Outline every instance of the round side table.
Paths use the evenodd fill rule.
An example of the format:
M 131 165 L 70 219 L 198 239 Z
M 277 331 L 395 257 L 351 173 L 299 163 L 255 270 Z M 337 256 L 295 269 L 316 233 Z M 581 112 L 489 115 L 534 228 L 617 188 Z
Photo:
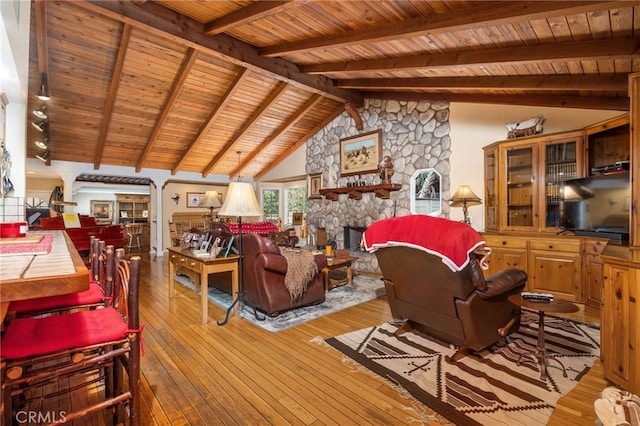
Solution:
M 538 363 L 540 367 L 541 379 L 545 379 L 546 374 L 547 360 L 552 360 L 558 363 L 563 371 L 563 376 L 567 377 L 566 369 L 562 363 L 557 358 L 546 355 L 544 323 L 545 312 L 558 313 L 570 313 L 577 312 L 579 309 L 577 305 L 569 301 L 555 298 L 553 301 L 547 302 L 533 301 L 525 299 L 519 294 L 508 296 L 509 301 L 522 307 L 533 310 L 538 311 L 539 321 L 537 346 L 536 351 L 529 352 L 521 354 L 518 359 L 517 364 L 521 364 L 523 356 L 527 356 L 531 357 L 533 361 Z

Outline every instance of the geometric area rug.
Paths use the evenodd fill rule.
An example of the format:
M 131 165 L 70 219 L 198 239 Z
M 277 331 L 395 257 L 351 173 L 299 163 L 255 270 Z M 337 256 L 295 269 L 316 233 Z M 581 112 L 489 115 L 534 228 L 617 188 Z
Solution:
M 569 377 L 565 379 L 556 361 L 548 363 L 546 380 L 541 380 L 539 366 L 524 356 L 521 365 L 517 365 L 518 355 L 536 349 L 538 315 L 528 311 L 523 311 L 520 330 L 497 344 L 484 350 L 467 356 L 456 362 L 450 360 L 456 348 L 415 331 L 407 332 L 398 337 L 393 336 L 398 326 L 390 323 L 349 333 L 328 339 L 327 343 L 377 375 L 405 389 L 416 399 L 457 425 L 546 425 L 558 399 L 573 389 L 599 356 L 600 346 L 600 334 L 597 326 L 549 316 L 545 317 L 546 354 L 555 356 L 564 364 Z

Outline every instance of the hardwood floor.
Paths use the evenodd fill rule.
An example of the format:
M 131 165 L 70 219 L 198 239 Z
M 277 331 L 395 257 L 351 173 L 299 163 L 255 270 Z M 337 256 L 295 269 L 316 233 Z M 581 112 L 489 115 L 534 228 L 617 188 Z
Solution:
M 144 323 L 142 369 L 142 418 L 145 425 L 354 425 L 450 424 L 427 407 L 406 398 L 390 385 L 347 362 L 343 362 L 341 354 L 316 340 L 383 323 L 392 318 L 385 298 L 378 299 L 279 333 L 271 333 L 235 316 L 225 326 L 219 327 L 215 321 L 223 319 L 225 311 L 213 303 L 209 305 L 209 324 L 201 324 L 198 294 L 180 285 L 176 286 L 177 296 L 169 301 L 167 292 L 168 272 L 167 256 L 158 258 L 147 257 L 143 263 L 141 287 L 141 316 Z M 594 425 L 593 402 L 606 385 L 599 362 L 596 364 L 572 392 L 560 400 L 550 420 L 549 425 Z M 578 314 L 589 321 L 598 321 L 598 317 L 586 310 Z

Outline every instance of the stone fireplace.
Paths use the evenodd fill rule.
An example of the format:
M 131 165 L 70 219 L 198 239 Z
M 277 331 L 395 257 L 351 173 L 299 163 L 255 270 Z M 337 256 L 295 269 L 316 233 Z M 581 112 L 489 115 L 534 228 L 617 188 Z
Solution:
M 363 231 L 371 224 L 381 219 L 410 214 L 410 179 L 417 169 L 433 168 L 442 176 L 441 191 L 443 199 L 450 198 L 449 163 L 451 148 L 448 102 L 406 101 L 367 99 L 363 107 L 358 109 L 363 121 L 363 130 L 358 130 L 351 115 L 344 112 L 307 140 L 306 159 L 306 174 L 322 173 L 323 188 L 347 187 L 355 181 L 363 180 L 375 184 L 381 183 L 377 172 L 360 175 L 340 175 L 340 140 L 374 130 L 382 130 L 381 156 L 389 155 L 393 162 L 395 172 L 391 179 L 392 183 L 402 185 L 400 190 L 392 192 L 387 200 L 372 193 L 363 193 L 361 199 L 349 198 L 348 194 L 341 194 L 335 202 L 324 197 L 307 200 L 307 221 L 309 232 L 315 234 L 319 228 L 325 228 L 327 239 L 336 241 L 338 249 L 349 249 L 352 256 L 357 257 L 353 264 L 354 271 L 376 274 L 380 273 L 375 254 L 361 251 L 359 246 Z M 449 203 L 443 203 L 441 216 L 449 217 Z

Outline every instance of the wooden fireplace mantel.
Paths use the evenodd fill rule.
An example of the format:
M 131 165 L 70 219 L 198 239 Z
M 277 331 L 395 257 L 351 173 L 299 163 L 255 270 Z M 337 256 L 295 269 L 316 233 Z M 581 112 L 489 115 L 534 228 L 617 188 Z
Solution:
M 386 199 L 390 198 L 390 192 L 400 190 L 403 185 L 390 183 L 388 184 L 383 184 L 363 186 L 358 186 L 320 189 L 319 192 L 326 198 L 333 201 L 337 201 L 340 194 L 347 194 L 350 199 L 361 200 L 363 193 L 374 192 L 377 198 Z

